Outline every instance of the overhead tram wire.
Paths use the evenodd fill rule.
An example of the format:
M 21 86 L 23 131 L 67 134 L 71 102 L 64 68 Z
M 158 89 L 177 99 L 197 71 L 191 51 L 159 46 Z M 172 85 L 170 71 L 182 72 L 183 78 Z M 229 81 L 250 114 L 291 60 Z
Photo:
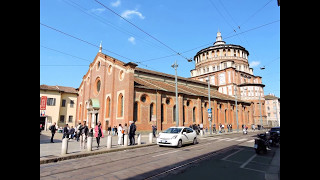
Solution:
M 71 37 L 78 40 L 90 45 L 94 47 L 100 48 L 100 47 L 94 44 L 79 38 L 69 34 L 57 29 L 47 25 L 40 22 L 40 25 L 44 26 L 48 28 L 63 34 L 67 36 Z M 135 62 L 133 63 L 138 63 L 144 66 L 154 70 L 157 71 L 157 70 L 139 62 L 134 61 L 131 59 L 126 57 L 114 52 L 110 51 L 111 50 L 101 49 L 104 51 L 114 54 L 127 60 L 130 61 Z
M 130 36 L 133 36 L 150 46 L 157 47 L 155 48 L 159 48 L 162 50 L 168 50 L 162 46 L 161 46 L 150 41 L 142 38 L 142 37 L 127 30 L 112 23 L 106 19 L 93 13 L 92 14 L 88 13 L 89 10 L 76 3 L 72 1 L 69 2 L 65 0 L 62 1 L 69 5 L 73 7 L 91 17 L 97 20 L 102 23 L 111 27 L 118 31 Z
M 237 34 L 225 37 L 223 38 L 226 39 L 233 37 L 237 35 L 246 33 L 253 30 L 266 26 L 280 21 L 281 20 L 278 20 L 271 22 L 255 27 L 242 32 Z M 183 54 L 197 49 L 203 47 L 213 44 L 215 42 L 209 42 L 211 43 L 207 43 L 203 45 L 181 52 L 180 54 Z M 160 59 L 176 55 L 178 54 L 172 54 L 170 55 L 157 58 L 154 58 L 146 60 L 140 61 L 143 62 L 151 61 L 153 60 Z
M 123 17 L 122 16 L 111 9 L 97 0 L 93 0 L 95 1 L 108 10 L 121 18 L 136 28 L 150 37 L 166 47 L 172 51 L 176 54 L 189 61 L 190 59 L 187 58 L 180 53 L 176 51 L 161 41 L 145 31 L 130 21 Z

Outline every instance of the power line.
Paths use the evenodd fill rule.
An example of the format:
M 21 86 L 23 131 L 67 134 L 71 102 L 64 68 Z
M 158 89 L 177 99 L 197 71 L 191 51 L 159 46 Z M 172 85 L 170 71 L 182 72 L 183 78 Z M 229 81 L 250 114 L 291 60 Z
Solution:
M 69 5 L 73 7 L 91 17 L 97 20 L 106 25 L 110 26 L 118 31 L 128 35 L 131 36 L 137 37 L 139 39 L 143 42 L 150 46 L 157 47 L 157 48 L 161 48 L 161 50 L 168 50 L 163 47 L 158 45 L 159 44 L 155 44 L 152 42 L 144 39 L 138 35 L 128 31 L 129 30 L 127 30 L 112 23 L 106 19 L 102 17 L 92 13 L 93 14 L 91 14 L 87 12 L 88 10 L 76 3 L 72 1 L 68 2 L 64 0 L 62 1 Z
M 47 25 L 40 22 L 40 25 L 44 26 L 58 32 L 70 37 L 71 37 L 78 40 L 88 44 L 95 47 L 100 48 L 100 47 L 94 44 L 87 41 L 74 36 L 69 34 L 57 29 Z M 138 63 L 142 65 L 151 69 L 155 70 L 155 69 L 141 63 L 142 62 L 138 62 L 131 60 L 132 59 L 126 57 L 114 52 L 107 50 L 103 49 L 101 50 L 106 51 L 121 57 L 130 61 L 135 62 L 133 63 Z
M 58 50 L 54 49 L 41 45 L 40 46 L 42 47 L 53 51 L 58 52 L 62 54 L 63 54 L 76 58 L 86 61 L 91 62 L 90 60 L 85 59 L 72 55 Z
M 173 49 L 158 39 L 148 33 L 136 25 L 120 15 L 111 9 L 100 2 L 96 0 L 95 1 L 104 7 L 108 10 L 110 11 L 124 20 L 136 28 L 150 37 L 166 47 L 178 55 L 182 57 L 187 60 L 190 60 L 185 57 L 181 55 L 182 54 L 178 52 Z

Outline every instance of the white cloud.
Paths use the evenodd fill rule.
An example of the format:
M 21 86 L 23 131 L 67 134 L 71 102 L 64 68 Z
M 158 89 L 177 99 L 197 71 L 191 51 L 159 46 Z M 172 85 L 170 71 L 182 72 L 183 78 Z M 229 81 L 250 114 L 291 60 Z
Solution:
M 95 9 L 90 9 L 90 12 L 97 13 L 101 13 L 105 11 L 105 8 L 97 8 Z
M 259 61 L 252 61 L 250 64 L 251 67 L 255 67 L 261 64 L 260 63 Z
M 133 44 L 135 44 L 135 38 L 133 37 L 129 37 L 128 40 L 130 42 Z
M 116 7 L 120 6 L 121 2 L 122 1 L 118 0 L 115 2 L 111 2 L 111 6 Z
M 124 11 L 121 15 L 122 17 L 130 19 L 132 16 L 130 15 L 135 15 L 139 16 L 140 19 L 144 19 L 145 17 L 141 14 L 143 13 L 140 13 L 140 12 L 136 10 L 138 9 L 134 10 L 128 10 Z

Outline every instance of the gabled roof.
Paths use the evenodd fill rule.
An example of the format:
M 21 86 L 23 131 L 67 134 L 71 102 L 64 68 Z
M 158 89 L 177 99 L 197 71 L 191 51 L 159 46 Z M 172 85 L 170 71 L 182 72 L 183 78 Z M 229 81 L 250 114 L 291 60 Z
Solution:
M 40 90 L 47 90 L 56 91 L 68 93 L 78 94 L 78 92 L 75 88 L 71 87 L 61 86 L 55 85 L 57 86 L 51 86 L 43 84 L 41 85 L 40 86 Z

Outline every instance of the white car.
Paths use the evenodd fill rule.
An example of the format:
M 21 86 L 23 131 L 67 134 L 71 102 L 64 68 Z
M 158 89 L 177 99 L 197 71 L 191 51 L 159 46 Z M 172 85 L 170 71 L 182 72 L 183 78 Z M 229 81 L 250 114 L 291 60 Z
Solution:
M 160 146 L 175 146 L 180 147 L 184 144 L 192 143 L 195 144 L 197 143 L 197 136 L 196 132 L 192 129 L 188 127 L 171 127 L 166 130 L 160 133 L 159 132 L 159 136 L 157 139 L 157 144 Z

